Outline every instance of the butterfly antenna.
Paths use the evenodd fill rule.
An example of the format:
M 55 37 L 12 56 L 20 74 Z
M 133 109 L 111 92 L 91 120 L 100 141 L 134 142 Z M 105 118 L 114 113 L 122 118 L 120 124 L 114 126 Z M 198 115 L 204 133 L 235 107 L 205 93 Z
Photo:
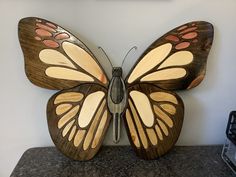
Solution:
M 122 66 L 123 68 L 123 65 L 128 55 L 133 49 L 137 50 L 137 46 L 133 46 L 126 54 L 122 62 L 121 68 Z
M 110 59 L 104 50 L 101 46 L 98 46 L 98 50 L 99 49 L 104 53 L 110 64 L 113 69 L 113 66 Z

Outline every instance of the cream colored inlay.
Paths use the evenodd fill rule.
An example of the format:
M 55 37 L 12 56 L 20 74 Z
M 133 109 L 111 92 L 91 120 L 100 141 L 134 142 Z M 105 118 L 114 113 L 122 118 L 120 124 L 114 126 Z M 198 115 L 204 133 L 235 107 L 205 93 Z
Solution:
M 99 66 L 89 53 L 88 54 L 85 50 L 78 46 L 72 43 L 68 42 L 63 42 L 62 46 L 67 55 L 77 64 L 86 71 L 87 71 L 99 80 L 105 84 L 107 83 L 107 80 L 103 72 Z
M 59 115 L 60 115 L 68 111 L 72 106 L 71 104 L 61 104 L 62 105 L 58 105 L 56 108 L 56 114 Z
M 170 114 L 173 115 L 176 113 L 176 109 L 173 105 L 169 104 L 161 104 L 160 107 Z
M 76 120 L 73 120 L 69 122 L 63 130 L 62 135 L 64 137 L 65 137 L 67 133 L 68 133 L 72 126 L 75 121 Z
M 54 104 L 56 104 L 66 102 L 78 102 L 82 100 L 83 98 L 83 94 L 78 92 L 67 92 L 59 94 L 56 98 L 55 97 Z
M 62 67 L 48 67 L 45 72 L 47 76 L 59 79 L 71 80 L 74 81 L 85 81 L 90 82 L 94 81 L 94 79 L 88 75 L 78 71 Z
M 163 131 L 166 136 L 168 136 L 169 132 L 168 134 L 168 130 L 166 126 L 161 120 L 157 119 L 159 125 Z
M 144 56 L 141 60 L 136 66 L 131 74 L 128 79 L 128 83 L 131 83 L 136 80 L 136 79 L 156 66 L 166 58 L 170 52 L 172 47 L 172 44 L 170 43 L 166 43 L 152 50 Z
M 71 141 L 74 136 L 74 135 L 76 131 L 76 126 L 74 125 L 72 129 L 68 138 L 69 141 Z
M 70 120 L 78 113 L 79 109 L 80 106 L 78 105 L 76 106 L 67 113 L 61 118 L 60 119 L 58 122 L 58 128 L 60 129 L 61 128 Z
M 179 51 L 181 52 L 177 52 L 173 54 L 164 61 L 158 68 L 159 69 L 171 66 L 181 66 L 186 65 L 192 62 L 193 60 L 193 54 L 191 52 L 187 51 Z
M 80 130 L 82 129 L 78 130 L 75 136 L 74 141 L 74 146 L 77 147 L 79 146 L 83 139 L 86 132 L 86 130 Z
M 158 143 L 157 138 L 155 131 L 153 130 L 155 129 L 149 128 L 151 129 L 147 128 L 146 131 L 148 136 L 150 140 L 153 145 L 157 145 L 157 141 Z
M 163 136 L 161 131 L 158 125 L 155 125 L 155 129 L 160 140 L 163 140 Z
M 139 140 L 138 135 L 135 128 L 134 123 L 132 120 L 130 113 L 130 112 L 127 108 L 126 113 L 126 118 L 129 129 L 130 135 L 133 142 L 135 146 L 139 148 L 140 147 L 140 143 Z
M 175 96 L 169 93 L 163 92 L 155 92 L 150 94 L 151 99 L 153 99 L 155 101 L 159 102 L 166 101 L 171 102 L 175 104 L 178 104 L 178 102 Z
M 151 127 L 153 125 L 154 121 L 154 117 L 150 102 L 147 96 L 141 92 L 134 90 L 135 91 L 131 91 L 130 94 L 131 97 L 134 102 L 135 106 L 136 107 L 141 119 L 143 122 L 147 127 Z
M 81 110 L 80 114 L 78 118 L 78 123 L 81 128 L 83 128 L 87 126 L 89 124 L 93 117 L 101 101 L 105 95 L 105 93 L 101 91 L 97 91 L 97 92 L 92 93 L 88 95 L 85 99 L 82 107 Z
M 106 110 L 103 115 L 101 119 L 100 123 L 97 129 L 97 131 L 93 140 L 92 146 L 90 147 L 95 148 L 96 148 L 99 143 L 100 142 L 102 137 L 101 138 L 103 131 L 104 133 L 104 127 L 106 123 L 108 115 L 107 114 L 107 110 Z
M 171 118 L 158 107 L 159 106 L 154 105 L 154 110 L 157 115 L 159 119 L 162 119 L 171 129 L 173 126 L 173 122 Z
M 93 139 L 96 128 L 98 125 L 100 121 L 102 112 L 105 105 L 106 100 L 104 99 L 102 103 L 97 111 L 95 116 L 94 117 L 93 122 L 92 122 L 90 127 L 89 128 L 88 132 L 85 138 L 84 144 L 83 145 L 83 149 L 86 150 L 87 150 L 89 146 L 91 143 L 92 139 Z
M 147 149 L 148 147 L 147 137 L 146 136 L 144 130 L 140 121 L 137 113 L 135 109 L 133 104 L 132 103 L 130 99 L 128 100 L 131 110 L 135 123 L 137 127 L 137 130 L 139 134 L 140 138 L 144 148 Z
M 45 49 L 41 51 L 40 50 L 39 56 L 40 60 L 45 63 L 48 64 L 56 65 L 65 66 L 76 69 L 76 68 L 68 58 L 61 53 L 56 50 L 50 49 Z
M 147 74 L 149 75 L 143 77 L 141 80 L 142 82 L 147 81 L 154 81 L 169 80 L 183 78 L 186 74 L 186 70 L 183 68 L 169 68 L 167 69 L 159 70 L 150 74 Z

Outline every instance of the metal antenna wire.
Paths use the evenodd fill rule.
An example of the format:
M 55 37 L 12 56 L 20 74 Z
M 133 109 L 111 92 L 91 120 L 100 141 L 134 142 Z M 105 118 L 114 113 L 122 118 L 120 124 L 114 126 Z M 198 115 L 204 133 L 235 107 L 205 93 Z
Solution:
M 101 46 L 98 46 L 98 50 L 99 49 L 104 53 L 110 64 L 113 69 L 113 66 L 111 62 L 111 61 L 108 56 L 104 50 Z
M 137 46 L 133 46 L 126 54 L 122 62 L 121 69 L 123 66 L 124 62 L 128 55 L 133 49 L 137 50 Z

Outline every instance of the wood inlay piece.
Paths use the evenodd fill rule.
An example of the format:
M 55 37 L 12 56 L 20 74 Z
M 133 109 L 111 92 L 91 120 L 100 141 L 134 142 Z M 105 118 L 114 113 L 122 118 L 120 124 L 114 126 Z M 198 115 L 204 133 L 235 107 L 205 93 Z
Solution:
M 52 40 L 43 40 L 44 45 L 48 46 L 46 47 L 54 48 L 58 48 L 59 47 L 59 43 L 56 42 Z
M 127 108 L 126 112 L 126 116 L 127 122 L 130 132 L 132 140 L 133 141 L 135 146 L 139 148 L 140 146 L 140 144 L 137 132 L 135 128 L 134 123 L 131 117 L 130 112 Z
M 134 81 L 139 77 L 141 76 L 149 70 L 153 68 L 162 61 L 164 60 L 171 50 L 172 46 L 171 43 L 167 43 L 167 44 L 162 45 L 156 48 L 151 51 L 146 55 L 145 55 L 142 59 L 136 66 L 131 74 L 128 79 L 128 83 L 132 83 Z
M 76 126 L 74 125 L 72 129 L 68 138 L 68 141 L 71 141 L 73 138 L 76 131 Z
M 106 102 L 104 99 L 103 101 L 96 113 L 96 114 L 92 123 L 85 138 L 84 144 L 83 145 L 83 149 L 86 150 L 88 149 L 91 143 L 94 136 L 94 133 L 98 124 L 99 124 L 99 120 L 101 119 L 102 111 L 104 110 L 105 102 Z
M 157 145 L 158 142 L 155 131 L 151 128 L 149 129 L 150 128 L 146 129 L 147 133 L 148 136 L 153 146 L 154 144 L 154 146 Z
M 60 119 L 58 122 L 58 127 L 59 129 L 63 127 L 67 122 L 73 118 L 74 118 L 74 116 L 78 113 L 80 106 L 78 105 L 76 106 L 67 113 L 61 118 Z
M 159 106 L 154 105 L 154 110 L 159 119 L 162 119 L 171 129 L 173 126 L 173 122 L 171 118 L 158 107 Z
M 35 30 L 36 34 L 42 37 L 48 37 L 52 36 L 52 33 L 48 32 L 47 30 L 41 29 L 40 28 Z
M 155 129 L 160 140 L 163 140 L 163 136 L 161 131 L 158 125 L 155 125 Z
M 147 96 L 141 92 L 135 91 L 131 91 L 130 94 L 131 97 L 134 102 L 135 105 L 142 121 L 147 127 L 151 127 L 153 125 L 154 121 L 154 116 L 152 110 L 151 105 Z
M 100 102 L 101 102 L 105 95 L 105 93 L 101 91 L 97 91 L 87 96 L 84 101 L 83 106 L 81 109 L 78 119 L 78 123 L 81 128 L 83 128 L 87 126 L 89 124 L 93 117 L 96 110 L 99 106 Z
M 193 56 L 191 52 L 187 51 L 181 51 L 177 52 L 172 55 L 165 60 L 158 68 L 159 69 L 172 66 L 181 66 L 186 65 L 192 62 L 193 60 Z
M 102 134 L 103 133 L 105 124 L 108 116 L 107 114 L 108 114 L 107 110 L 104 111 L 106 112 L 104 112 L 99 125 L 98 127 L 92 143 L 92 146 L 90 147 L 94 148 L 98 146 L 96 145 L 98 145 L 101 138 Z
M 55 104 L 57 104 L 67 102 L 78 102 L 82 100 L 84 96 L 83 95 L 82 93 L 74 92 L 67 92 L 65 93 L 60 94 L 55 98 L 54 103 Z
M 169 134 L 168 130 L 166 126 L 161 120 L 157 120 L 159 125 L 160 125 L 161 128 L 165 135 L 168 136 Z
M 90 82 L 94 81 L 93 78 L 88 75 L 78 71 L 66 68 L 60 67 L 50 67 L 46 69 L 46 74 L 47 76 L 59 79 L 71 80 L 78 81 L 85 81 Z
M 172 115 L 174 115 L 176 113 L 176 109 L 173 105 L 169 104 L 161 104 L 160 107 L 167 112 Z
M 170 80 L 174 79 L 178 79 L 182 78 L 187 74 L 185 69 L 181 68 L 167 68 L 169 69 L 161 70 L 157 71 L 150 74 L 146 76 L 141 79 L 141 82 L 153 81 Z
M 129 100 L 129 104 L 131 109 L 131 111 L 133 115 L 134 120 L 136 124 L 139 135 L 141 139 L 142 144 L 145 149 L 149 148 L 148 147 L 147 137 L 146 136 L 143 128 L 140 121 L 137 113 L 131 101 L 132 100 Z
M 57 65 L 62 66 L 66 66 L 71 68 L 76 69 L 76 68 L 72 63 L 66 56 L 59 52 L 55 50 L 49 49 L 45 49 L 43 50 L 39 53 L 39 57 L 41 61 L 47 64 Z
M 74 146 L 77 147 L 79 146 L 83 139 L 86 132 L 86 130 L 80 130 L 82 129 L 78 130 L 75 136 L 74 141 Z
M 62 135 L 64 137 L 65 137 L 71 128 L 75 121 L 76 120 L 73 120 L 71 121 L 67 124 L 63 130 Z
M 59 115 L 63 114 L 72 108 L 72 105 L 70 104 L 60 104 L 62 105 L 58 105 L 56 109 L 56 114 Z
M 178 102 L 176 98 L 172 95 L 168 93 L 164 92 L 154 92 L 150 94 L 150 97 L 154 100 L 159 102 L 166 101 L 171 102 L 175 104 L 178 104 Z

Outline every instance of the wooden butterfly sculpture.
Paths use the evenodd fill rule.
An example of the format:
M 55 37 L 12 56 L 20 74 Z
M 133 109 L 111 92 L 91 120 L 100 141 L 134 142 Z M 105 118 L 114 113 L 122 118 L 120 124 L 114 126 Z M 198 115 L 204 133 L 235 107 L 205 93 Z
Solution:
M 174 29 L 163 36 L 150 45 L 140 57 L 125 79 L 122 78 L 122 67 L 117 67 L 113 68 L 112 77 L 110 81 L 96 58 L 88 48 L 77 38 L 69 32 L 56 24 L 40 18 L 29 17 L 19 21 L 19 39 L 24 54 L 26 75 L 32 83 L 44 88 L 61 90 L 50 98 L 47 107 L 47 118 L 50 135 L 57 148 L 64 154 L 69 157 L 76 160 L 88 160 L 94 157 L 101 146 L 111 119 L 113 119 L 113 135 L 115 143 L 119 141 L 120 131 L 120 118 L 124 119 L 126 129 L 130 143 L 138 156 L 145 159 L 154 159 L 164 154 L 172 148 L 178 139 L 182 127 L 184 112 L 184 106 L 180 97 L 170 90 L 180 90 L 193 88 L 199 84 L 204 78 L 206 67 L 206 60 L 212 44 L 213 38 L 213 27 L 209 22 L 199 21 L 188 23 Z

